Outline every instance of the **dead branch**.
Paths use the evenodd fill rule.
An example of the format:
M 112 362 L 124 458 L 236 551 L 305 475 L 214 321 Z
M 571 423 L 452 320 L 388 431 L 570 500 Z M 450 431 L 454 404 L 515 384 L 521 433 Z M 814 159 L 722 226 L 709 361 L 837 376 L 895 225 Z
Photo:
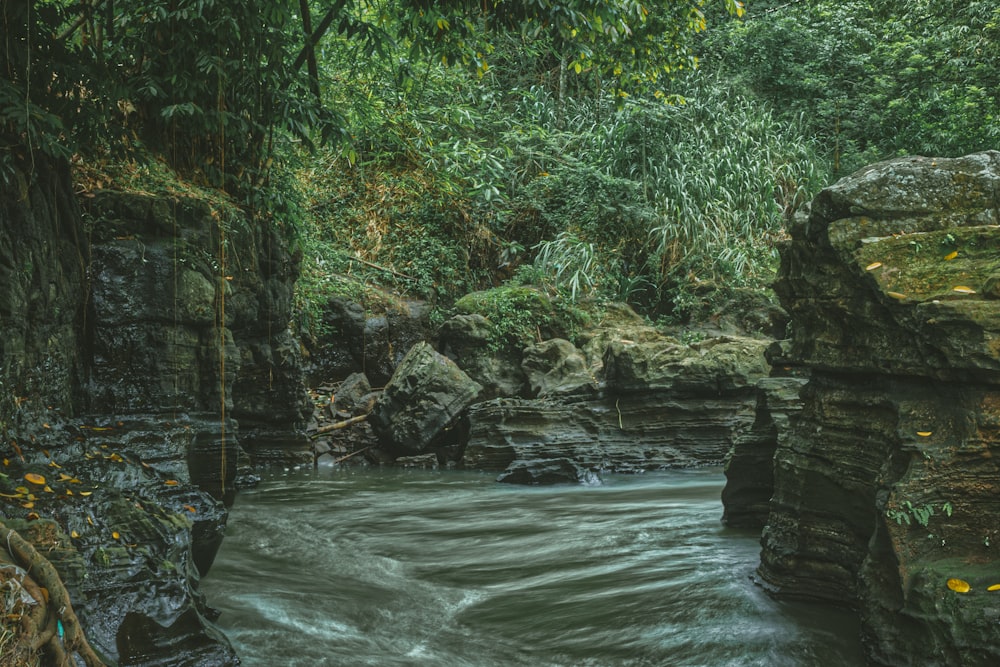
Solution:
M 364 421 L 368 418 L 369 414 L 364 414 L 358 416 L 352 417 L 348 419 L 323 426 L 317 429 L 316 432 L 310 435 L 310 439 L 316 439 L 322 435 L 336 430 L 340 430 Z

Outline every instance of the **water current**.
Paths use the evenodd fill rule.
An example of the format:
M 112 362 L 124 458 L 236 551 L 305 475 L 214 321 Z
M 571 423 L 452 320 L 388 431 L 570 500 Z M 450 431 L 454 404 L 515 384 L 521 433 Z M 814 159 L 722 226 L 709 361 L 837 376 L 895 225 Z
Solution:
M 723 473 L 717 468 L 605 477 L 602 486 L 517 487 L 495 483 L 492 475 L 453 471 L 410 471 L 323 468 L 272 473 L 255 489 L 238 494 L 220 553 L 202 588 L 246 666 L 291 667 L 295 666 L 596 667 L 684 666 L 839 667 L 863 665 L 856 620 L 847 612 L 802 603 L 776 602 L 750 581 L 760 553 L 758 535 L 721 526 Z

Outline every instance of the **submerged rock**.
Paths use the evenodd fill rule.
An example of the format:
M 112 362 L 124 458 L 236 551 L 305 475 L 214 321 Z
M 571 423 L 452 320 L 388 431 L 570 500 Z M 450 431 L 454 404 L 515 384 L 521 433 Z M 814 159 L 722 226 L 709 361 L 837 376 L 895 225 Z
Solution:
M 566 458 L 518 460 L 510 464 L 497 478 L 497 482 L 512 484 L 535 485 L 545 485 L 569 483 L 594 485 L 600 483 L 600 479 L 595 472 L 587 469 Z
M 773 495 L 764 535 L 760 578 L 779 595 L 823 599 L 859 607 L 866 646 L 874 662 L 883 665 L 924 664 L 975 666 L 1000 663 L 1000 616 L 994 592 L 987 592 L 998 569 L 1000 479 L 995 462 L 1000 451 L 1000 303 L 992 297 L 990 278 L 1000 272 L 1000 153 L 987 152 L 956 159 L 905 158 L 872 165 L 824 190 L 790 225 L 791 241 L 783 250 L 781 271 L 775 288 L 792 319 L 791 359 L 812 371 L 802 395 L 804 405 L 775 451 Z M 966 581 L 970 589 L 955 585 L 948 580 Z
M 457 363 L 469 376 L 484 387 L 479 398 L 483 400 L 500 397 L 516 397 L 525 394 L 526 378 L 521 366 L 521 351 L 507 346 L 497 345 L 494 340 L 494 326 L 480 313 L 456 315 L 442 324 L 439 334 L 439 350 Z

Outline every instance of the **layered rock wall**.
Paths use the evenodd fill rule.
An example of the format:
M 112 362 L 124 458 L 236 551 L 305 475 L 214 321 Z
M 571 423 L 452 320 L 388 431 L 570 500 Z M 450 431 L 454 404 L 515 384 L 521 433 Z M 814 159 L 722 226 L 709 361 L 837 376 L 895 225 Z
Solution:
M 533 386 L 547 388 L 547 392 L 535 398 L 498 399 L 473 405 L 470 409 L 470 435 L 463 462 L 468 467 L 500 471 L 518 459 L 566 458 L 592 469 L 625 472 L 721 463 L 736 437 L 749 430 L 755 419 L 756 394 L 755 383 L 769 373 L 763 354 L 766 341 L 744 338 L 716 338 L 691 346 L 649 330 L 641 343 L 629 338 L 600 336 L 604 351 L 603 360 L 588 382 L 581 362 L 565 362 L 583 357 L 580 352 L 571 350 L 551 361 L 552 370 L 542 372 L 536 355 L 528 354 L 527 375 L 535 378 Z
M 197 579 L 208 569 L 222 538 L 227 512 L 221 499 L 231 494 L 239 465 L 247 460 L 239 442 L 260 458 L 292 458 L 308 451 L 303 433 L 308 405 L 295 346 L 286 330 L 297 263 L 272 223 L 226 214 L 224 209 L 195 199 L 98 191 L 78 202 L 66 166 L 39 161 L 31 173 L 16 173 L 0 195 L 0 452 L 5 463 L 0 518 L 31 530 L 32 525 L 54 519 L 53 544 L 73 555 L 63 561 L 86 564 L 85 576 L 76 569 L 61 570 L 93 646 L 110 659 L 131 665 L 225 665 L 238 663 L 229 642 L 208 622 L 213 613 L 197 591 Z M 30 498 L 16 488 L 28 473 L 46 479 L 46 489 Z
M 812 377 L 802 393 L 803 407 L 775 451 L 773 493 L 764 534 L 760 578 L 779 595 L 829 600 L 859 607 L 871 661 L 885 665 L 986 665 L 1000 662 L 1000 593 L 987 590 L 997 579 L 1000 498 L 1000 279 L 1000 153 L 990 152 L 954 159 L 906 158 L 873 165 L 824 190 L 792 223 L 776 289 L 792 320 L 791 360 L 810 369 Z

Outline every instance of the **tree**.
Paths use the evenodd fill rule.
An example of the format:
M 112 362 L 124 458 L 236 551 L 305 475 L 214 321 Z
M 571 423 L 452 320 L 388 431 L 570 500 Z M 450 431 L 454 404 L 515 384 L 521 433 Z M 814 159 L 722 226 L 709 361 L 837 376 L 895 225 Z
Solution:
M 288 133 L 304 141 L 328 138 L 344 128 L 343 117 L 317 100 L 317 71 L 301 69 L 325 40 L 334 34 L 360 44 L 366 57 L 384 56 L 394 45 L 404 45 L 411 64 L 428 57 L 488 70 L 493 35 L 517 29 L 526 39 L 548 34 L 572 71 L 598 70 L 626 92 L 690 64 L 691 36 L 704 28 L 703 0 L 561 0 L 495 0 L 491 2 L 404 0 L 339 0 L 311 5 L 290 0 L 165 0 L 114 2 L 107 0 L 1 0 L 5 30 L 0 87 L 0 160 L 7 164 L 33 150 L 67 154 L 76 135 L 118 147 L 139 139 L 167 156 L 174 165 L 224 188 L 241 189 L 259 182 L 267 170 L 276 134 Z M 732 12 L 742 11 L 738 0 L 723 0 Z M 312 17 L 321 17 L 313 29 Z

